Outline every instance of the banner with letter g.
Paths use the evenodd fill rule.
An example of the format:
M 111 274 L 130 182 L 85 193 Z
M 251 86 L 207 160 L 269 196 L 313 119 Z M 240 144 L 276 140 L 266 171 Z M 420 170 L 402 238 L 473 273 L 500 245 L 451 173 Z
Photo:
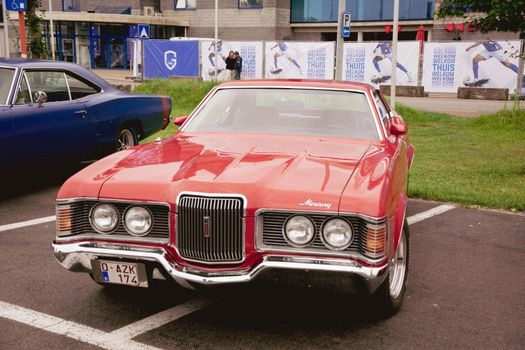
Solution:
M 177 41 L 163 40 L 148 40 L 144 42 L 144 79 L 163 78 L 167 78 L 171 76 L 188 76 L 199 77 L 199 42 L 192 40 Z

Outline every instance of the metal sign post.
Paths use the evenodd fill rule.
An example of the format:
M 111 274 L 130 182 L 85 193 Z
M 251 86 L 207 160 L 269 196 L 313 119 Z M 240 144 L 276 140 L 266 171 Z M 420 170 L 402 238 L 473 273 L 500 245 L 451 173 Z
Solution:
M 138 24 L 137 27 L 137 34 L 139 41 L 140 39 L 141 47 L 141 81 L 144 81 L 144 68 L 145 70 L 144 61 L 144 40 L 148 40 L 150 36 L 150 25 L 148 24 Z
M 343 76 L 343 55 L 344 51 L 343 49 L 344 45 L 343 32 L 343 27 L 344 13 L 346 6 L 346 0 L 339 0 L 338 19 L 338 23 L 336 49 L 336 69 L 335 80 L 342 80 Z M 349 34 L 350 28 L 348 28 L 348 36 Z
M 6 4 L 7 0 L 4 0 L 2 4 L 3 12 L 4 35 L 5 54 L 5 58 L 10 56 L 9 48 L 10 50 L 9 44 L 8 25 L 7 7 Z
M 519 100 L 521 94 L 523 88 L 525 94 L 525 78 L 524 74 L 525 66 L 525 40 L 521 40 L 520 52 L 519 59 L 519 64 L 517 80 L 516 91 L 516 98 L 518 102 Z
M 214 34 L 214 50 L 215 72 L 214 76 L 217 81 L 218 79 L 218 71 L 217 67 L 218 63 L 217 57 L 218 55 L 217 49 L 218 41 L 218 0 L 215 0 L 215 9 L 214 16 L 215 14 Z
M 393 27 L 392 55 L 392 61 L 391 59 L 392 64 L 391 73 L 391 86 L 390 103 L 391 107 L 395 110 L 396 95 L 397 73 L 397 52 L 398 54 L 397 48 L 398 44 L 399 12 L 399 0 L 394 0 Z

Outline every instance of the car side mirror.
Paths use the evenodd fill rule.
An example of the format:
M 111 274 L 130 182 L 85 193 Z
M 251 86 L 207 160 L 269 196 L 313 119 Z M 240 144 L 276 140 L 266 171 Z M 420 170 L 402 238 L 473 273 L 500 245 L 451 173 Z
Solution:
M 175 118 L 174 122 L 173 122 L 175 126 L 181 127 L 185 122 L 188 118 L 188 116 L 180 116 L 176 118 Z
M 390 133 L 393 135 L 399 136 L 400 135 L 406 135 L 408 132 L 408 125 L 394 122 L 393 124 L 392 122 L 390 129 Z
M 47 94 L 43 91 L 36 91 L 34 95 L 34 100 L 38 105 L 39 108 L 43 103 L 47 102 Z

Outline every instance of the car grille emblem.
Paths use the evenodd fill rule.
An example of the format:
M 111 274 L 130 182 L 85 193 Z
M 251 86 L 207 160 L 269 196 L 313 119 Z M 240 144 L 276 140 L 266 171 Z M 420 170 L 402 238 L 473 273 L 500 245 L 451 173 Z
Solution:
M 210 217 L 208 216 L 204 216 L 203 221 L 203 233 L 205 238 L 209 238 L 210 236 Z

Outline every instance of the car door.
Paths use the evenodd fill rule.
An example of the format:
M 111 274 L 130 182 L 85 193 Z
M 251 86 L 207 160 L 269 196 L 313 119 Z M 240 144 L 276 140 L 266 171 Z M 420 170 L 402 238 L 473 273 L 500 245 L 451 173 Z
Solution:
M 72 100 L 65 71 L 32 69 L 24 71 L 20 81 L 13 107 L 11 108 L 15 135 L 19 152 L 25 162 L 65 160 L 79 160 L 85 157 L 94 138 L 89 126 L 89 118 L 84 104 L 80 101 Z M 35 100 L 37 95 L 47 96 L 47 102 L 39 102 Z
M 13 82 L 16 77 L 16 70 L 11 67 L 0 67 L 0 165 L 11 165 L 12 158 L 12 150 L 10 146 L 12 138 L 13 128 L 12 118 L 9 103 Z
M 405 214 L 406 204 L 406 196 L 408 176 L 407 148 L 406 137 L 405 135 L 396 136 L 391 134 L 391 126 L 397 116 L 394 111 L 390 109 L 384 98 L 379 91 L 375 91 L 373 95 L 386 132 L 390 159 L 389 169 L 390 177 L 390 184 L 388 197 L 391 201 L 387 207 L 387 214 L 390 218 L 400 209 L 403 215 Z M 396 221 L 395 231 L 397 237 L 400 232 L 402 225 L 402 221 Z

